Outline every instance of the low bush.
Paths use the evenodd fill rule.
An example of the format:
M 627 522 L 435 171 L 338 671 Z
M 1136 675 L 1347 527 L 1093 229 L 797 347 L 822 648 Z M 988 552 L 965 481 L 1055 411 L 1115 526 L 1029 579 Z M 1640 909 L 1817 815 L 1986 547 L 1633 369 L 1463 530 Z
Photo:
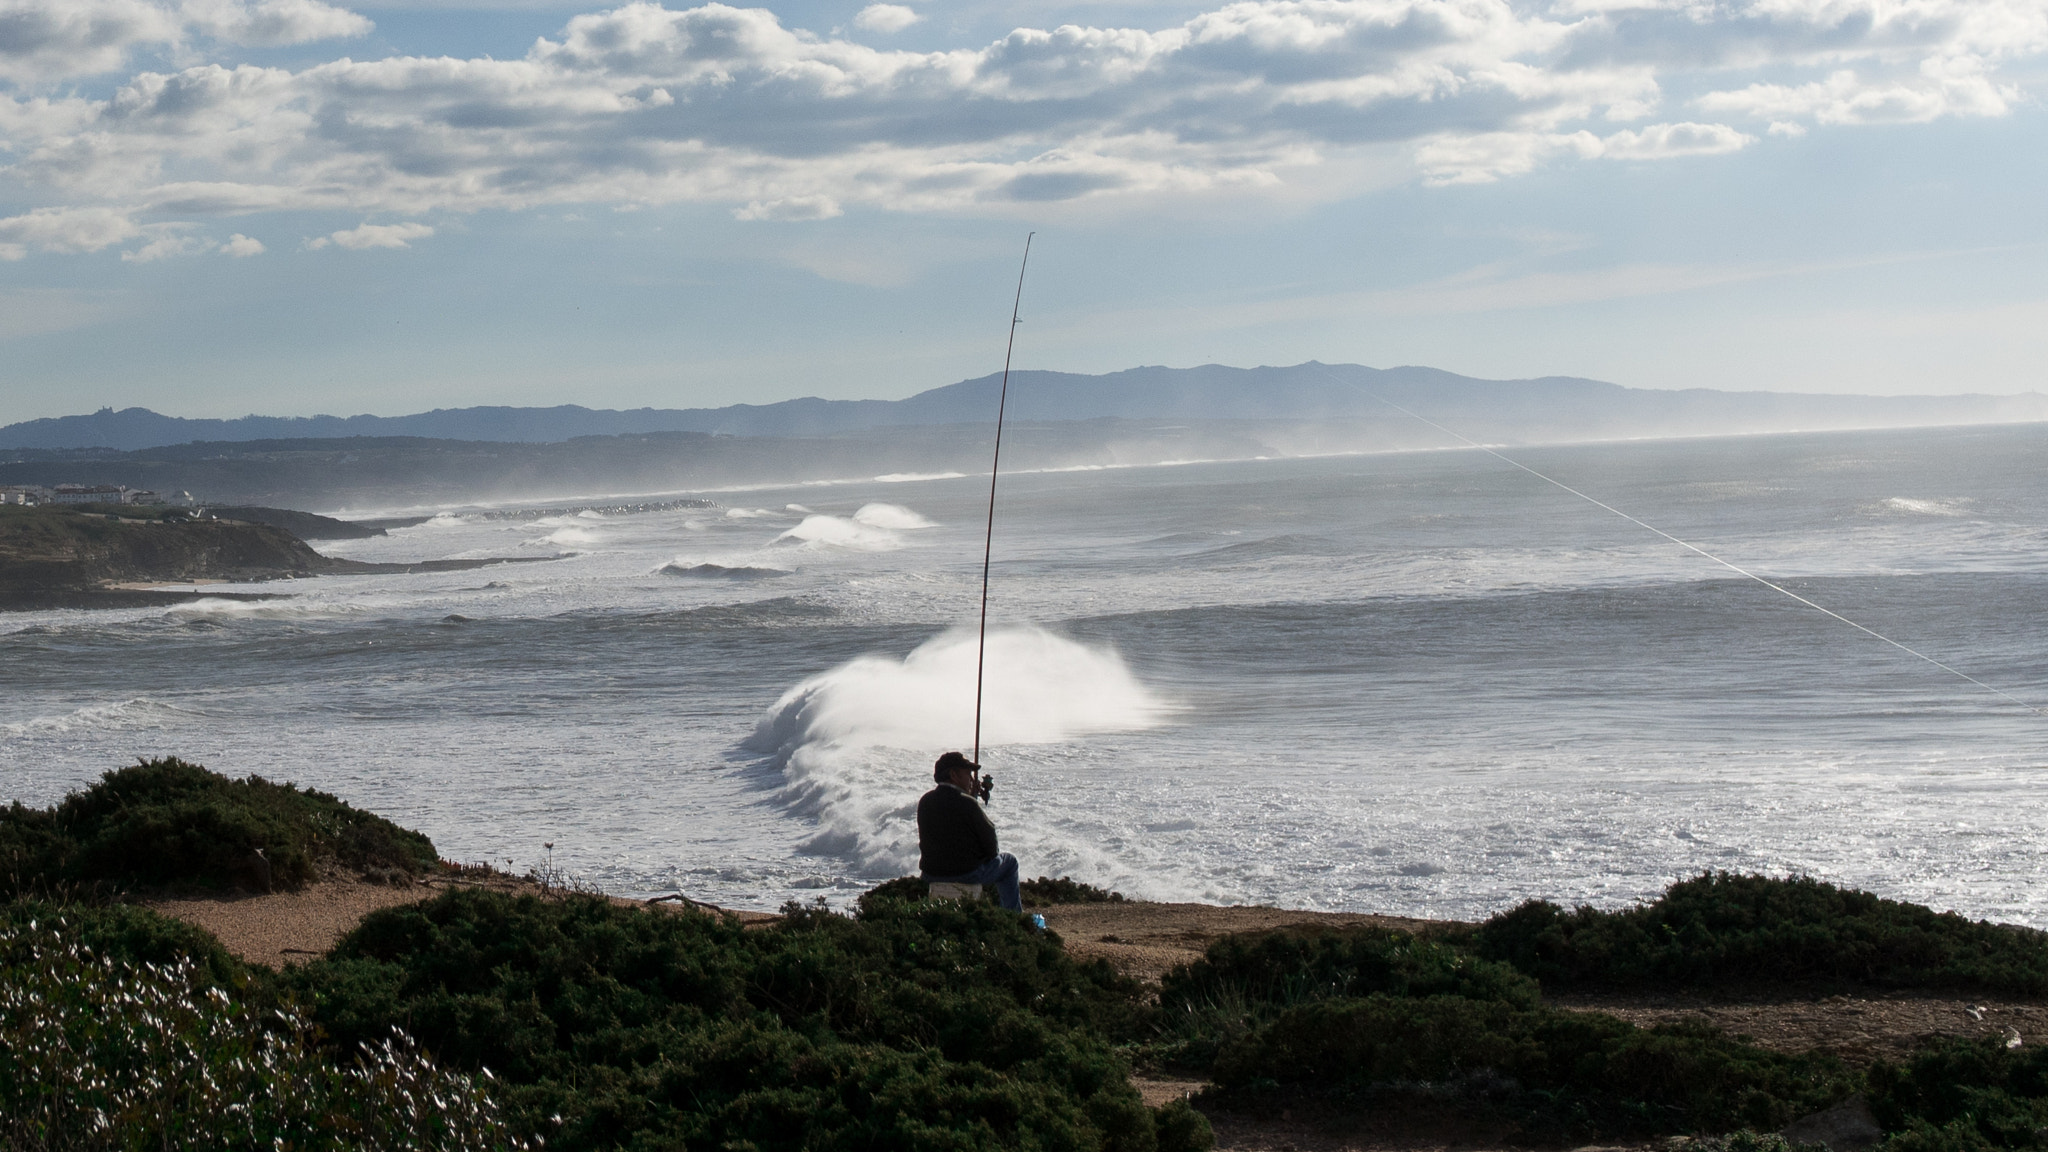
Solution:
M 297 1011 L 269 1009 L 242 994 L 234 964 L 180 925 L 146 923 L 152 914 L 131 909 L 16 904 L 0 925 L 0 1147 L 37 1151 L 126 1149 L 230 1150 L 499 1149 L 525 1146 L 506 1131 L 480 1079 L 445 1071 L 423 1056 L 402 1032 L 389 1031 L 339 1058 L 318 1046 L 311 1026 Z
M 1121 893 L 1108 890 L 1065 877 L 1053 878 L 1042 876 L 1021 882 L 1020 893 L 1022 902 L 1027 908 L 1060 905 L 1127 902 Z
M 1055 906 L 1064 904 L 1121 903 L 1127 899 L 1121 894 L 1068 878 L 1041 877 L 1020 882 L 1020 900 L 1026 908 Z M 928 884 L 919 876 L 906 876 L 885 882 L 863 897 L 918 900 L 928 896 Z M 984 886 L 985 894 L 993 898 L 994 885 Z
M 1283 1012 L 1219 1054 L 1213 1073 L 1224 1094 L 1255 1103 L 1262 1094 L 1293 1091 L 1356 1108 L 1382 1107 L 1394 1101 L 1425 1099 L 1514 1125 L 1524 1138 L 1541 1140 L 1639 1137 L 1668 1133 L 1718 1133 L 1740 1128 L 1771 1130 L 1852 1093 L 1855 1079 L 1831 1058 L 1771 1053 L 1704 1027 L 1670 1025 L 1646 1030 L 1602 1014 L 1568 1012 L 1446 995 L 1411 998 L 1376 995 L 1309 1002 Z
M 1532 1008 L 1540 998 L 1536 982 L 1504 965 L 1482 960 L 1447 945 L 1388 930 L 1367 928 L 1341 931 L 1305 930 L 1227 937 L 1211 946 L 1200 961 L 1174 969 L 1164 978 L 1159 996 L 1160 1026 L 1150 1055 L 1161 1063 L 1196 1072 L 1205 1071 L 1221 1051 L 1289 1008 L 1314 1001 L 1381 994 L 1406 998 L 1447 995 Z
M 857 919 L 792 904 L 781 922 L 747 931 L 736 921 L 693 910 L 657 915 L 582 895 L 546 900 L 469 890 L 373 914 L 327 958 L 281 978 L 338 1041 L 356 1043 L 401 1022 L 442 1058 L 460 1067 L 490 1066 L 506 1080 L 505 1105 L 518 1127 L 560 1148 L 742 1146 L 760 1149 L 1054 1149 L 1177 1152 L 1208 1147 L 1206 1124 L 1189 1110 L 1144 1108 L 1113 1042 L 1138 1035 L 1148 1023 L 1136 986 L 1101 965 L 1078 965 L 1052 940 L 992 905 L 904 900 L 897 890 L 868 893 Z
M 1895 1135 L 1887 1142 L 1886 1152 L 1987 1152 L 1994 1149 L 2048 1149 L 2048 1048 L 2007 1048 L 1997 1040 L 1952 1040 L 1924 1050 L 1902 1065 L 1879 1064 L 1869 1071 L 1867 1092 L 1873 1113 L 1882 1128 Z
M 2034 996 L 2048 994 L 2048 932 L 1981 922 L 1800 877 L 1787 879 L 1714 873 L 1676 884 L 1655 902 L 1611 913 L 1585 907 L 1571 911 L 1535 900 L 1486 921 L 1470 938 L 1478 955 L 1507 963 L 1541 980 L 1546 988 L 1794 984 L 1971 990 Z
M 98 782 L 48 809 L 29 809 L 17 803 L 0 813 L 0 894 L 15 895 L 83 887 L 295 888 L 313 879 L 324 862 L 377 876 L 414 875 L 435 867 L 437 857 L 430 839 L 325 794 L 252 776 L 237 781 L 172 757 L 108 772 Z

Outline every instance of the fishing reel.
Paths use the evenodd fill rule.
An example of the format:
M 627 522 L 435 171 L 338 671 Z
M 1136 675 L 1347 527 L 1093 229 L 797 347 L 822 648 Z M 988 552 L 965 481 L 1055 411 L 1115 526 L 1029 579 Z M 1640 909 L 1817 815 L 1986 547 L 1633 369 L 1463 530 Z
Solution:
M 974 792 L 975 796 L 986 805 L 989 801 L 994 785 L 993 777 L 984 773 L 979 779 Z

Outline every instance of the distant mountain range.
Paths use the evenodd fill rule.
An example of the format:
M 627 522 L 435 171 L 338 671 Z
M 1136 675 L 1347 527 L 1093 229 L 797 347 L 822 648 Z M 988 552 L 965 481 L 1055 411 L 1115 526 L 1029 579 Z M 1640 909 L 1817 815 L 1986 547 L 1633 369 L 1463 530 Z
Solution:
M 1024 370 L 1011 373 L 1010 414 L 1020 421 L 1162 420 L 1318 424 L 1333 421 L 1374 424 L 1411 419 L 1402 408 L 1485 438 L 1518 442 L 2048 420 L 2048 397 L 2041 394 L 1882 397 L 1703 390 L 1649 391 L 1568 376 L 1506 381 L 1476 379 L 1426 367 L 1375 368 L 1309 363 L 1287 367 L 1143 367 L 1102 375 Z M 0 448 L 51 450 L 93 448 L 127 451 L 190 443 L 385 437 L 416 437 L 474 442 L 553 443 L 584 437 L 676 432 L 775 438 L 829 437 L 887 428 L 988 423 L 993 418 L 999 377 L 991 374 L 892 401 L 802 399 L 710 409 L 598 410 L 579 406 L 440 409 L 406 416 L 245 417 L 231 420 L 184 419 L 137 408 L 20 422 L 0 427 Z

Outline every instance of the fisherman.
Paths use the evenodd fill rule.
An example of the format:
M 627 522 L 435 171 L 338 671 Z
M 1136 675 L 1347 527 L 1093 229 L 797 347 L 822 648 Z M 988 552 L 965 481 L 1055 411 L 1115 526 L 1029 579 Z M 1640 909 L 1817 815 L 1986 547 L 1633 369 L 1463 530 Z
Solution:
M 980 766 L 955 750 L 941 755 L 934 765 L 935 786 L 920 799 L 917 812 L 921 857 L 919 870 L 926 881 L 977 885 L 996 884 L 1001 906 L 1021 913 L 1018 863 L 1013 855 L 998 850 L 997 833 L 975 797 L 984 795 L 980 777 Z

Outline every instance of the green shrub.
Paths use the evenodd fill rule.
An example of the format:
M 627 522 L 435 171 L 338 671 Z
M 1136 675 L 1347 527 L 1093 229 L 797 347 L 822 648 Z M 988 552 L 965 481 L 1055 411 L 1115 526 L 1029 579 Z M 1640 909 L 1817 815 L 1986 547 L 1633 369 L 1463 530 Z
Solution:
M 1023 881 L 1020 885 L 1021 902 L 1028 908 L 1069 904 L 1122 903 L 1127 901 L 1122 894 L 1077 881 L 1069 877 L 1052 878 L 1042 876 L 1035 879 Z
M 1794 984 L 1959 989 L 2037 996 L 2048 994 L 2048 933 L 1976 921 L 1803 878 L 1785 879 L 1716 873 L 1677 883 L 1653 903 L 1611 913 L 1584 907 L 1571 911 L 1537 900 L 1487 920 L 1470 938 L 1479 955 L 1511 964 L 1551 988 Z
M 479 1079 L 442 1071 L 399 1032 L 388 1032 L 338 1061 L 316 1045 L 311 1025 L 295 1011 L 263 1010 L 219 981 L 209 963 L 174 956 L 166 961 L 135 959 L 183 942 L 173 930 L 146 932 L 133 910 L 13 906 L 0 927 L 0 1147 L 28 1150 L 350 1150 L 359 1148 L 490 1149 L 525 1146 L 508 1135 Z
M 1506 966 L 1479 959 L 1444 944 L 1378 928 L 1340 930 L 1308 929 L 1226 937 L 1210 947 L 1201 960 L 1175 969 L 1164 978 L 1159 996 L 1160 1032 L 1151 1052 L 1155 1060 L 1197 1072 L 1206 1070 L 1219 1051 L 1287 1009 L 1308 1002 L 1381 993 L 1402 997 L 1455 996 L 1522 1007 L 1535 1006 L 1539 997 L 1536 982 Z
M 105 773 L 102 780 L 44 811 L 15 804 L 0 814 L 0 892 L 18 894 L 94 885 L 126 886 L 263 887 L 263 855 L 272 887 L 297 888 L 317 876 L 320 864 L 330 862 L 372 875 L 413 875 L 432 868 L 438 859 L 430 840 L 325 794 L 272 783 L 256 775 L 237 781 L 172 757 Z
M 1028 908 L 1070 904 L 1099 903 L 1122 903 L 1127 899 L 1121 894 L 1063 877 L 1057 878 L 1041 877 L 1020 882 L 1020 901 Z M 921 877 L 907 876 L 888 881 L 863 896 L 863 903 L 869 898 L 920 900 L 928 896 L 928 885 Z M 987 885 L 984 891 L 993 897 L 994 885 Z
M 887 891 L 868 894 L 857 919 L 791 904 L 781 922 L 754 930 L 700 911 L 654 914 L 586 896 L 544 899 L 465 890 L 371 915 L 329 957 L 283 976 L 338 1041 L 357 1042 L 399 1023 L 457 1067 L 491 1066 L 506 1080 L 505 1104 L 519 1126 L 561 1148 L 744 1146 L 760 1149 L 1060 1149 L 1158 1152 L 1163 1124 L 1171 1147 L 1199 1149 L 1201 1129 L 1176 1110 L 1144 1109 L 1111 1040 L 1139 1033 L 1147 1023 L 1137 987 L 1102 964 L 1077 965 L 1050 936 L 1032 932 L 1014 915 L 984 904 L 909 901 Z
M 1881 1127 L 1896 1134 L 1887 1144 L 1887 1152 L 1960 1152 L 1990 1149 L 2035 1149 L 2048 1147 L 2048 1049 L 2037 1047 L 2007 1049 L 1999 1040 L 1950 1040 L 1924 1050 L 1902 1065 L 1878 1064 L 1867 1075 L 1869 1103 Z
M 1213 1072 L 1226 1100 L 1289 1090 L 1368 1110 L 1405 1097 L 1476 1110 L 1520 1127 L 1524 1136 L 1537 1139 L 1628 1138 L 1664 1133 L 1773 1129 L 1853 1092 L 1854 1080 L 1832 1059 L 1767 1052 L 1705 1027 L 1675 1026 L 1642 1029 L 1603 1014 L 1566 1012 L 1449 995 L 1407 999 L 1376 993 L 1367 997 L 1317 1000 L 1289 1009 L 1221 1052 Z
M 1758 1133 L 1745 1129 L 1724 1136 L 1703 1138 L 1690 1146 L 1691 1152 L 1830 1152 L 1828 1145 L 1817 1143 L 1794 1143 L 1778 1133 Z
M 32 932 L 62 921 L 66 940 L 101 957 L 133 967 L 187 965 L 195 976 L 213 986 L 231 990 L 244 986 L 252 976 L 249 968 L 231 956 L 213 935 L 195 926 L 133 905 L 65 906 L 43 901 L 18 901 L 0 907 L 0 932 Z

